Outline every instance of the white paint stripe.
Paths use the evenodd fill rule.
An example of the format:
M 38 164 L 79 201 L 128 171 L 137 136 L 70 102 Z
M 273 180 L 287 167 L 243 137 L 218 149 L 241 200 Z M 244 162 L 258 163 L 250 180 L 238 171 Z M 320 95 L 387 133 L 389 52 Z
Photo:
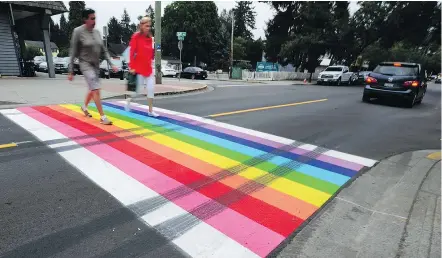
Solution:
M 194 120 L 221 127 L 243 133 L 269 140 L 286 145 L 301 143 L 299 148 L 311 151 L 319 147 L 314 145 L 298 142 L 294 140 L 289 139 L 273 135 L 262 132 L 241 127 L 233 125 L 220 122 L 213 120 L 192 115 L 156 107 L 155 109 L 165 113 L 175 115 Z M 322 154 L 332 157 L 348 161 L 369 167 L 371 167 L 378 161 L 354 155 L 333 150 L 328 150 Z M 147 106 L 135 103 L 133 104 L 139 107 L 147 110 Z M 125 104 L 125 101 L 117 101 L 120 103 Z
M 71 140 L 64 135 L 17 110 L 12 111 L 8 110 L 0 110 L 1 113 L 20 126 L 29 131 L 41 141 L 48 141 L 64 139 L 66 142 L 48 145 L 51 149 L 63 146 L 77 146 L 78 148 L 64 149 L 57 153 L 79 170 L 96 184 L 111 194 L 125 206 L 144 200 L 158 196 L 157 193 L 139 182 L 85 148 Z M 201 222 L 192 229 L 188 231 L 172 242 L 178 246 L 184 251 L 193 256 L 204 257 L 227 257 L 226 254 L 230 254 L 233 257 L 259 257 L 251 251 L 204 222 Z M 175 214 L 183 214 L 187 213 L 185 210 L 170 202 L 158 212 L 149 214 L 141 218 L 149 225 L 155 225 L 162 221 L 168 215 L 162 212 L 172 212 Z

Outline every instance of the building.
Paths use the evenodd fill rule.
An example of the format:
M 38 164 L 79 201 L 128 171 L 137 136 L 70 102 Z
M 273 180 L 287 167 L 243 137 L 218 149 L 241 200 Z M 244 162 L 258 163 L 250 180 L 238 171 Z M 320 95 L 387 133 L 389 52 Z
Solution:
M 25 40 L 25 47 L 33 47 L 40 50 L 43 56 L 45 56 L 44 43 L 43 41 L 37 41 Z M 50 46 L 52 54 L 53 57 L 57 57 L 59 50 L 58 46 L 53 42 L 50 42 Z
M 17 76 L 22 74 L 21 60 L 26 46 L 25 40 L 30 40 L 30 35 L 33 35 L 32 41 L 39 41 L 43 42 L 43 54 L 48 57 L 47 60 L 49 73 L 49 77 L 54 78 L 55 74 L 52 49 L 50 41 L 49 30 L 51 16 L 63 13 L 68 11 L 66 7 L 62 1 L 0 1 L 0 44 L 2 51 L 0 58 L 0 74 L 4 75 Z

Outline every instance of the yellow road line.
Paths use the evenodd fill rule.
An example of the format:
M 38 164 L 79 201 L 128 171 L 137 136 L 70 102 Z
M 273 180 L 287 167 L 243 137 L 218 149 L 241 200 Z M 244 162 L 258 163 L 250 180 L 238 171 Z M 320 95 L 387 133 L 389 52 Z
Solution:
M 17 147 L 17 144 L 15 143 L 10 143 L 6 144 L 0 144 L 0 149 L 8 148 L 13 147 Z
M 258 108 L 254 108 L 229 112 L 214 114 L 207 116 L 210 117 L 216 117 L 230 115 L 256 111 L 272 109 L 277 108 L 279 108 L 307 104 L 321 102 L 329 100 L 327 99 L 320 99 L 316 100 L 312 100 L 310 101 L 298 102 L 294 103 L 286 104 L 271 106 L 262 107 Z
M 429 159 L 436 160 L 440 160 L 441 158 L 441 152 L 435 152 L 430 154 L 426 157 Z

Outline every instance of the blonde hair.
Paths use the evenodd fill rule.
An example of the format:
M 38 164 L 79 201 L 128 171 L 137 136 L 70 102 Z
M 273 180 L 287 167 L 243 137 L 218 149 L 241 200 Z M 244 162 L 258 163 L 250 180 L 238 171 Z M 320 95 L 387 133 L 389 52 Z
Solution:
M 141 32 L 141 26 L 142 24 L 150 22 L 152 25 L 152 20 L 149 16 L 145 16 L 141 18 L 138 28 L 138 32 Z M 151 29 L 148 34 L 148 36 L 152 36 L 152 34 Z

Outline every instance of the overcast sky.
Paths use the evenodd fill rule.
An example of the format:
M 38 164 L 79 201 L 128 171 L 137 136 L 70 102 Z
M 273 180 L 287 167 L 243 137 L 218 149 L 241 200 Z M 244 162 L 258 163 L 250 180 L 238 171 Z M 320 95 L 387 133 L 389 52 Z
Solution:
M 125 7 L 130 17 L 132 22 L 137 22 L 137 17 L 144 14 L 144 10 L 151 4 L 153 8 L 156 1 L 129 1 L 125 2 L 121 1 L 85 1 L 87 7 L 94 9 L 96 11 L 97 19 L 96 27 L 102 33 L 103 26 L 107 25 L 109 19 L 113 16 L 120 20 Z M 253 32 L 255 39 L 261 38 L 265 39 L 264 30 L 266 26 L 266 22 L 272 18 L 274 14 L 272 10 L 268 4 L 257 2 L 259 1 L 254 1 L 254 5 L 256 13 L 256 28 Z M 235 1 L 215 1 L 219 13 L 224 9 L 232 9 L 235 5 Z M 349 6 L 350 14 L 353 14 L 358 8 L 357 1 L 352 1 Z M 174 1 L 162 1 L 162 16 L 164 13 L 164 7 L 173 2 Z M 53 16 L 54 22 L 59 23 L 60 15 Z M 63 1 L 67 8 L 69 9 L 69 1 Z M 65 17 L 68 18 L 68 13 L 65 13 Z

